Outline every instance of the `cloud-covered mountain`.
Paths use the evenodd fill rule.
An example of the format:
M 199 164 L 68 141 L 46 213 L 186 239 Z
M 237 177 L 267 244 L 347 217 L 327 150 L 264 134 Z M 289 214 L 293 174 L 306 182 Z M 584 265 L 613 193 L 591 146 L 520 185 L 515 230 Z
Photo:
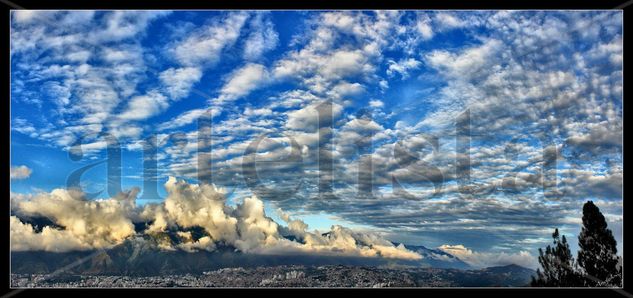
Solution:
M 244 253 L 231 246 L 219 245 L 212 252 L 204 250 L 186 251 L 181 249 L 173 250 L 166 250 L 159 247 L 165 243 L 165 237 L 175 236 L 164 234 L 162 237 L 145 236 L 126 240 L 122 243 L 108 249 L 81 251 L 53 252 L 45 251 L 13 251 L 11 259 L 11 272 L 18 274 L 50 274 L 63 268 L 62 275 L 67 274 L 128 275 L 139 276 L 173 274 L 199 274 L 206 271 L 229 267 L 249 267 L 291 265 L 313 266 L 332 265 L 340 265 L 382 267 L 443 268 L 470 269 L 470 267 L 455 257 L 447 254 L 442 259 L 430 254 L 419 260 L 393 259 L 378 257 L 367 257 L 355 255 L 313 254 L 265 254 Z M 419 246 L 418 251 L 431 251 Z
M 357 232 L 335 224 L 328 233 L 310 232 L 306 224 L 280 211 L 288 226 L 281 226 L 265 214 L 263 202 L 254 196 L 245 199 L 234 207 L 227 205 L 224 192 L 213 185 L 190 184 L 172 177 L 164 184 L 169 196 L 161 203 L 136 206 L 135 201 L 139 189 L 132 189 L 113 198 L 102 200 L 88 200 L 83 193 L 71 190 L 56 189 L 49 194 L 45 193 L 29 197 L 13 197 L 11 222 L 11 250 L 16 251 L 39 250 L 57 252 L 109 249 L 135 238 L 151 238 L 158 248 L 165 250 L 181 250 L 189 252 L 217 250 L 219 246 L 228 246 L 245 253 L 272 255 L 313 254 L 348 257 L 378 257 L 390 259 L 417 260 L 423 259 L 421 255 L 408 249 L 403 245 L 397 245 L 375 234 Z
M 424 257 L 418 260 L 392 259 L 377 257 L 305 254 L 264 255 L 240 252 L 234 247 L 218 244 L 213 251 L 202 250 L 186 251 L 181 249 L 167 250 L 160 247 L 167 240 L 178 242 L 178 238 L 173 231 L 167 231 L 160 236 L 156 234 L 128 239 L 122 243 L 107 249 L 60 252 L 38 251 L 15 251 L 11 253 L 11 263 L 12 281 L 16 286 L 22 284 L 27 276 L 39 276 L 35 280 L 38 287 L 45 286 L 58 287 L 70 283 L 79 286 L 93 283 L 97 286 L 118 286 L 110 281 L 124 280 L 127 286 L 246 286 L 335 286 L 339 287 L 388 286 L 431 286 L 435 287 L 450 286 L 479 287 L 502 286 L 527 286 L 534 271 L 514 264 L 509 265 L 483 268 L 472 268 L 458 258 L 441 250 L 429 249 L 422 246 L 407 246 Z M 195 235 L 201 232 L 198 228 L 189 232 Z M 292 235 L 289 239 L 296 240 Z

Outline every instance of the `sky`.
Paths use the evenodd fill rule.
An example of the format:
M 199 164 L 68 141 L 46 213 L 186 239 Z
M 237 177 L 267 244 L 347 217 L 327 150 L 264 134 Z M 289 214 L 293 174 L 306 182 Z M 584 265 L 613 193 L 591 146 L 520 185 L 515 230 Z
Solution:
M 618 11 L 31 11 L 15 10 L 11 15 L 11 202 L 55 193 L 55 189 L 79 187 L 87 200 L 104 200 L 139 186 L 135 201 L 138 209 L 166 202 L 171 176 L 188 185 L 208 181 L 224 189 L 227 204 L 238 209 L 245 197 L 257 196 L 268 217 L 283 223 L 285 214 L 302 220 L 311 229 L 329 230 L 333 224 L 376 233 L 389 240 L 440 248 L 475 262 L 505 258 L 533 265 L 538 248 L 548 245 L 554 228 L 559 228 L 576 251 L 584 201 L 593 200 L 605 216 L 622 252 L 622 13 Z M 146 167 L 155 160 L 156 170 Z

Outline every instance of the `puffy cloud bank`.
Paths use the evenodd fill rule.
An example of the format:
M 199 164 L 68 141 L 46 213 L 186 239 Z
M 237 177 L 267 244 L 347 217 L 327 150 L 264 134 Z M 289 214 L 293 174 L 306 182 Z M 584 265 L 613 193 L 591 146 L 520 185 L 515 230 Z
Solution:
M 536 268 L 537 266 L 535 257 L 526 251 L 522 251 L 510 254 L 505 252 L 499 252 L 495 253 L 491 252 L 476 252 L 460 244 L 458 245 L 447 245 L 446 244 L 437 248 L 452 255 L 457 257 L 470 265 L 474 267 L 481 268 L 493 266 L 501 266 L 509 264 L 515 264 L 529 268 Z
M 281 217 L 288 225 L 283 227 L 266 215 L 263 202 L 255 196 L 248 197 L 234 207 L 227 205 L 224 190 L 213 185 L 193 184 L 170 177 L 165 185 L 168 195 L 164 202 L 157 204 L 148 204 L 142 207 L 136 206 L 135 200 L 139 190 L 135 188 L 110 199 L 89 200 L 79 191 L 58 189 L 51 192 L 30 196 L 12 194 L 12 211 L 15 215 L 11 217 L 11 249 L 18 251 L 30 250 L 63 251 L 109 248 L 134 237 L 153 237 L 160 240 L 159 245 L 162 249 L 173 250 L 180 249 L 188 251 L 206 250 L 213 251 L 219 244 L 232 246 L 245 253 L 268 254 L 298 254 L 315 253 L 327 255 L 379 257 L 416 260 L 423 257 L 402 245 L 396 246 L 387 240 L 373 234 L 357 232 L 341 226 L 333 226 L 329 232 L 321 234 L 317 231 L 308 231 L 308 225 L 279 210 Z M 20 220 L 20 218 L 33 218 L 44 217 L 53 223 L 38 229 L 32 224 Z M 173 231 L 181 241 L 175 242 L 160 236 Z M 192 228 L 203 228 L 203 235 L 195 239 Z M 142 231 L 135 230 L 135 223 L 147 223 Z M 296 241 L 285 236 L 294 236 Z
M 82 193 L 71 190 L 56 189 L 49 194 L 41 194 L 30 197 L 20 196 L 12 197 L 12 200 L 19 200 L 11 205 L 17 214 L 30 217 L 44 217 L 63 229 L 52 226 L 44 226 L 41 232 L 37 233 L 32 225 L 22 223 L 18 217 L 11 215 L 11 248 L 15 250 L 41 250 L 58 251 L 77 250 L 108 247 L 116 244 L 135 234 L 134 226 L 132 220 L 135 209 L 134 201 L 138 192 L 137 188 L 110 199 L 93 201 L 85 199 Z

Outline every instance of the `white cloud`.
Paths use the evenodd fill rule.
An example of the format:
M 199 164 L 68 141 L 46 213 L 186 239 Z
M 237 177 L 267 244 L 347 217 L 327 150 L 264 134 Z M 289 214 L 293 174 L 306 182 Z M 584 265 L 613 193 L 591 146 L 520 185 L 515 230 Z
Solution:
M 31 93 L 24 90 L 15 93 L 17 99 L 35 103 L 39 100 L 49 100 L 56 104 L 45 111 L 49 116 L 30 135 L 60 146 L 65 146 L 73 139 L 86 131 L 75 131 L 71 133 L 63 129 L 82 125 L 119 130 L 114 124 L 122 119 L 113 114 L 139 102 L 131 103 L 124 100 L 145 92 L 137 90 L 137 86 L 146 79 L 146 50 L 140 42 L 149 25 L 155 20 L 169 13 L 164 11 L 112 11 L 97 15 L 94 11 L 37 11 L 32 17 L 17 12 L 13 25 L 12 38 L 12 55 L 20 54 L 18 66 L 12 69 L 12 76 L 17 87 L 35 90 Z M 128 132 L 119 132 L 118 135 L 138 135 L 129 128 Z M 127 118 L 136 118 L 132 114 L 123 114 Z M 51 132 L 54 127 L 63 133 Z M 32 98 L 34 94 L 39 94 L 38 98 Z M 28 19 L 28 24 L 22 23 Z
M 107 62 L 117 64 L 122 63 L 127 61 L 142 60 L 142 53 L 137 48 L 131 47 L 121 46 L 119 47 L 105 47 L 101 50 L 101 54 L 100 58 Z
M 421 62 L 413 58 L 409 58 L 407 59 L 402 59 L 397 62 L 393 60 L 388 60 L 389 66 L 386 72 L 388 76 L 393 77 L 397 73 L 401 75 L 402 79 L 407 79 L 409 76 L 409 71 L 417 69 L 421 66 Z
M 132 219 L 153 222 L 144 233 L 152 234 L 164 232 L 168 227 L 177 225 L 184 228 L 199 226 L 208 234 L 194 242 L 190 233 L 178 231 L 177 235 L 184 241 L 175 245 L 168 241 L 160 244 L 161 248 L 171 250 L 179 248 L 189 252 L 202 249 L 212 251 L 218 242 L 229 244 L 246 253 L 271 254 L 283 253 L 302 254 L 325 254 L 330 255 L 376 257 L 403 259 L 422 259 L 420 255 L 407 249 L 402 245 L 396 246 L 378 235 L 358 232 L 336 225 L 325 235 L 317 231 L 307 232 L 307 225 L 298 220 L 292 220 L 281 211 L 282 216 L 292 223 L 290 229 L 301 236 L 302 242 L 288 240 L 280 234 L 280 226 L 265 214 L 264 203 L 255 196 L 248 197 L 234 207 L 226 205 L 225 190 L 211 185 L 192 184 L 170 177 L 165 185 L 168 195 L 162 204 L 146 204 L 142 209 L 136 208 L 134 201 L 138 192 L 138 188 L 110 199 L 93 201 L 85 199 L 80 192 L 57 189 L 49 194 L 42 194 L 32 197 L 25 197 L 15 202 L 17 214 L 45 216 L 63 228 L 43 227 L 42 232 L 36 233 L 32 226 L 21 222 L 17 217 L 11 217 L 11 247 L 15 250 L 37 250 L 60 251 L 108 248 L 136 235 Z
M 536 258 L 526 251 L 521 251 L 517 253 L 495 252 L 476 252 L 469 249 L 462 245 L 445 245 L 438 247 L 438 249 L 453 255 L 472 266 L 480 268 L 495 266 L 502 266 L 512 264 L 514 264 L 533 269 L 537 267 Z
M 39 11 L 33 10 L 16 10 L 12 11 L 13 20 L 18 23 L 21 24 L 25 24 L 29 23 L 38 17 Z
M 72 190 L 55 189 L 49 194 L 45 193 L 37 195 L 27 200 L 23 200 L 17 203 L 17 213 L 29 216 L 44 216 L 54 221 L 57 225 L 62 226 L 64 230 L 55 230 L 51 227 L 44 228 L 42 233 L 34 235 L 28 231 L 31 226 L 22 224 L 16 219 L 12 219 L 12 246 L 23 249 L 34 249 L 32 246 L 39 238 L 44 244 L 35 244 L 37 248 L 48 248 L 55 251 L 73 249 L 107 248 L 120 243 L 128 237 L 134 234 L 134 226 L 131 219 L 131 214 L 135 206 L 134 201 L 139 190 L 136 188 L 126 193 L 122 193 L 113 198 L 93 201 L 85 198 L 82 193 Z M 57 245 L 63 239 L 69 240 L 69 245 Z M 18 230 L 28 233 L 22 236 L 17 234 Z
M 503 44 L 500 40 L 490 39 L 479 46 L 468 48 L 458 55 L 442 50 L 436 50 L 427 55 L 426 58 L 430 65 L 438 69 L 451 78 L 464 78 L 468 79 L 476 74 L 481 70 L 488 68 L 496 62 L 498 57 L 494 55 L 503 48 Z
M 132 37 L 144 31 L 151 21 L 159 17 L 164 16 L 170 13 L 169 11 L 162 11 L 155 10 L 151 11 L 114 11 L 105 17 L 106 28 L 94 35 L 89 37 L 101 41 L 118 41 Z
M 238 38 L 241 30 L 248 18 L 248 14 L 241 12 L 233 13 L 221 20 L 214 20 L 208 25 L 196 30 L 195 32 L 188 36 L 181 42 L 176 44 L 170 50 L 178 61 L 185 66 L 211 66 L 218 62 L 223 50 L 232 46 Z
M 254 90 L 261 87 L 269 82 L 269 75 L 264 65 L 250 63 L 237 70 L 230 74 L 220 91 L 220 95 L 214 100 L 218 102 L 231 101 L 247 95 Z
M 329 98 L 336 100 L 340 100 L 347 96 L 351 96 L 358 95 L 366 91 L 363 85 L 359 83 L 350 83 L 346 81 L 340 81 L 339 83 L 332 87 L 332 89 L 326 93 Z
M 281 208 L 278 208 L 277 211 L 278 214 L 281 219 L 288 224 L 288 228 L 292 235 L 301 239 L 302 239 L 306 232 L 308 228 L 307 224 L 301 220 L 297 219 L 292 219 L 290 215 L 282 210 Z
M 374 71 L 375 67 L 370 60 L 371 57 L 363 50 L 358 50 L 339 49 L 326 54 L 314 53 L 311 48 L 307 48 L 299 52 L 291 53 L 290 57 L 277 62 L 272 72 L 275 78 L 281 78 L 293 77 L 303 78 L 305 83 L 312 89 L 318 92 L 322 92 L 326 91 L 328 84 L 333 81 L 350 78 L 361 75 L 366 75 Z
M 214 117 L 220 114 L 220 110 L 216 108 L 205 109 L 204 107 L 200 109 L 195 109 L 187 111 L 168 121 L 159 125 L 158 128 L 160 130 L 172 129 L 184 126 L 192 123 L 196 121 L 201 117 L 207 113 L 211 113 L 211 117 Z
M 46 251 L 61 252 L 73 250 L 80 250 L 89 248 L 71 233 L 65 230 L 61 230 L 46 226 L 39 234 L 33 229 L 32 225 L 23 223 L 16 216 L 10 216 L 10 242 L 12 251 L 42 250 Z
M 191 90 L 192 86 L 200 80 L 202 76 L 202 71 L 196 67 L 185 67 L 183 68 L 170 68 L 160 73 L 159 77 L 164 87 L 166 93 L 174 100 L 180 99 L 188 96 Z
M 320 125 L 326 127 L 332 123 L 327 121 L 331 118 L 333 122 L 341 115 L 343 108 L 341 105 L 334 103 L 314 103 L 301 109 L 292 111 L 287 113 L 287 118 L 286 127 L 290 129 L 311 132 L 315 132 Z M 323 123 L 319 123 L 320 120 Z M 319 119 L 319 117 L 323 118 Z
M 278 35 L 274 28 L 274 25 L 271 20 L 267 18 L 261 13 L 257 13 L 250 22 L 251 32 L 245 42 L 243 55 L 245 60 L 256 60 L 262 57 L 262 55 L 268 51 L 273 50 L 277 45 L 279 40 Z
M 384 104 L 381 100 L 377 100 L 378 99 L 374 100 L 371 100 L 369 103 L 370 107 L 375 108 L 381 108 L 385 105 Z
M 426 15 L 420 15 L 417 21 L 416 28 L 422 39 L 423 40 L 430 40 L 435 35 L 431 26 L 431 22 L 430 18 Z
M 456 16 L 454 14 L 445 12 L 442 12 L 435 15 L 435 20 L 439 25 L 442 29 L 452 29 L 461 27 L 465 25 L 465 22 L 461 20 Z
M 255 109 L 248 107 L 247 106 L 244 110 L 244 115 L 249 116 L 268 116 L 273 115 L 273 111 L 271 109 L 267 108 L 261 108 Z
M 344 78 L 365 72 L 369 70 L 373 70 L 373 67 L 367 63 L 367 57 L 360 51 L 337 50 L 328 57 L 320 71 L 324 76 L 334 78 Z
M 117 117 L 124 120 L 143 120 L 149 118 L 158 114 L 163 111 L 169 106 L 169 102 L 167 98 L 160 93 L 155 91 L 152 91 L 145 95 L 133 97 L 129 102 L 127 109 Z
M 31 176 L 32 170 L 26 166 L 22 165 L 20 166 L 12 166 L 10 169 L 10 179 L 25 179 Z

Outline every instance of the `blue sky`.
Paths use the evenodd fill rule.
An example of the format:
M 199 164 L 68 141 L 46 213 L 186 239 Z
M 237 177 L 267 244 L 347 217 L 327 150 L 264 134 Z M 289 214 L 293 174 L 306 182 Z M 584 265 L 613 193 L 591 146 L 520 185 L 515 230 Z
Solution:
M 579 233 L 582 203 L 593 199 L 605 214 L 621 249 L 622 203 L 622 13 L 615 11 L 273 11 L 13 11 L 11 23 L 11 190 L 13 194 L 36 194 L 66 187 L 68 177 L 79 168 L 106 160 L 106 143 L 97 134 L 110 133 L 121 143 L 121 188 L 143 187 L 143 140 L 152 135 L 158 136 L 158 197 L 139 196 L 138 205 L 160 202 L 167 194 L 162 186 L 170 175 L 198 183 L 197 118 L 208 108 L 214 115 L 210 161 L 214 182 L 230 191 L 229 204 L 253 194 L 265 201 L 266 213 L 278 221 L 277 207 L 305 220 L 311 228 L 327 229 L 334 223 L 379 232 L 391 240 L 434 247 L 464 245 L 462 253 L 484 258 L 505 253 L 522 259 L 528 251 L 533 262 L 536 248 L 546 245 L 555 226 L 572 239 Z M 318 191 L 319 136 L 325 141 L 321 148 L 333 156 L 333 199 L 323 199 Z M 106 164 L 100 163 L 82 174 L 83 191 L 108 199 Z M 244 181 L 244 159 L 255 157 L 260 180 L 269 190 L 254 188 Z M 319 129 L 317 107 L 329 101 L 332 124 Z M 470 114 L 470 148 L 464 149 L 464 134 L 458 131 L 465 112 Z M 268 163 L 288 155 L 295 142 L 300 162 Z M 83 137 L 81 158 L 70 158 L 72 144 Z M 244 151 L 259 138 L 263 138 L 257 152 L 245 157 Z M 269 189 L 295 190 L 284 198 Z M 466 152 L 470 155 L 470 171 L 464 169 Z M 367 197 L 367 184 L 376 187 Z

